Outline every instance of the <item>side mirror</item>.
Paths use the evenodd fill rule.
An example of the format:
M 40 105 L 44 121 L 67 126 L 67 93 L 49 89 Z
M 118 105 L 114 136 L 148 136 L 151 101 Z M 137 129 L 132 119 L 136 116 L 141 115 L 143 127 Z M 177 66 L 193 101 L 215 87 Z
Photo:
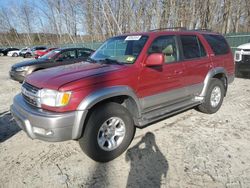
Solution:
M 165 60 L 163 59 L 165 58 L 163 54 L 161 53 L 152 53 L 154 54 L 150 54 L 147 58 L 145 64 L 147 67 L 160 66 L 162 66 L 163 65 Z

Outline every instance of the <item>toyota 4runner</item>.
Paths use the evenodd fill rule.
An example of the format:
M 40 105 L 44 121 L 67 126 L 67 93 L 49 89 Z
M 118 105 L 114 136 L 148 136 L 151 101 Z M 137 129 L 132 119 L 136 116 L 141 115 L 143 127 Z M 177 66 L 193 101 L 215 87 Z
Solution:
M 46 141 L 53 141 L 78 140 L 83 151 L 91 158 L 97 161 L 106 162 L 117 157 L 126 150 L 133 138 L 136 126 L 140 128 L 162 119 L 194 107 L 202 112 L 210 114 L 217 112 L 221 106 L 229 85 L 234 79 L 234 65 L 232 53 L 224 37 L 216 33 L 205 31 L 175 31 L 165 30 L 121 35 L 109 39 L 85 62 L 38 71 L 28 76 L 22 86 L 22 92 L 14 98 L 11 111 L 18 125 L 33 139 L 38 139 Z

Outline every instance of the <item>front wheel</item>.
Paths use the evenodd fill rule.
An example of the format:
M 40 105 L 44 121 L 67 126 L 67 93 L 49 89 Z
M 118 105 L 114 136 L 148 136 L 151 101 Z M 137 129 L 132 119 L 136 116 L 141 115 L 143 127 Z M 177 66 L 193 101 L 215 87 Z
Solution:
M 107 162 L 117 157 L 125 151 L 134 137 L 135 127 L 131 115 L 127 109 L 121 105 L 116 103 L 106 103 L 108 104 L 101 105 L 94 109 L 91 113 L 87 121 L 83 136 L 79 141 L 80 146 L 85 153 L 91 158 L 96 161 L 101 162 Z
M 18 55 L 19 54 L 15 53 L 11 56 L 13 57 L 17 57 Z
M 222 81 L 218 79 L 214 78 L 212 78 L 209 86 L 203 103 L 198 106 L 198 110 L 204 113 L 211 114 L 212 114 L 218 111 L 222 104 L 224 96 L 225 96 L 225 86 L 224 86 Z

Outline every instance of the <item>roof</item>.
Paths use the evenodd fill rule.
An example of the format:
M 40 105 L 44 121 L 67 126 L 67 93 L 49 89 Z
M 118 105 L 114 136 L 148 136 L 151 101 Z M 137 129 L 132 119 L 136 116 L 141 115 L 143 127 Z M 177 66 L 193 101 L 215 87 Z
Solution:
M 212 34 L 217 35 L 220 33 L 213 32 L 209 30 L 203 30 L 205 29 L 197 30 L 189 30 L 183 29 L 179 30 L 175 30 L 171 29 L 173 30 L 168 29 L 164 30 L 165 29 L 155 29 L 157 30 L 153 30 L 145 32 L 135 32 L 123 34 L 120 36 L 135 35 L 149 35 L 147 36 L 154 35 L 162 35 L 167 34 L 171 35 L 176 34 Z
M 59 48 L 56 50 L 70 50 L 79 49 L 83 49 L 93 51 L 95 50 L 89 48 L 83 47 L 62 47 L 64 48 Z

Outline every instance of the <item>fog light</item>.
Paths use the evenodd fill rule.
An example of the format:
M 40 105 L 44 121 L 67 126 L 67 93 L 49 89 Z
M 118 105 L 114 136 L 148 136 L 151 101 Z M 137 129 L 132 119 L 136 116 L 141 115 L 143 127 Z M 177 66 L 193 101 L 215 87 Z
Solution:
M 43 135 L 50 136 L 54 134 L 53 131 L 44 129 L 42 128 L 37 127 L 33 127 L 33 132 L 37 134 Z
M 45 135 L 50 136 L 54 134 L 53 131 L 49 131 L 45 133 L 47 134 Z

